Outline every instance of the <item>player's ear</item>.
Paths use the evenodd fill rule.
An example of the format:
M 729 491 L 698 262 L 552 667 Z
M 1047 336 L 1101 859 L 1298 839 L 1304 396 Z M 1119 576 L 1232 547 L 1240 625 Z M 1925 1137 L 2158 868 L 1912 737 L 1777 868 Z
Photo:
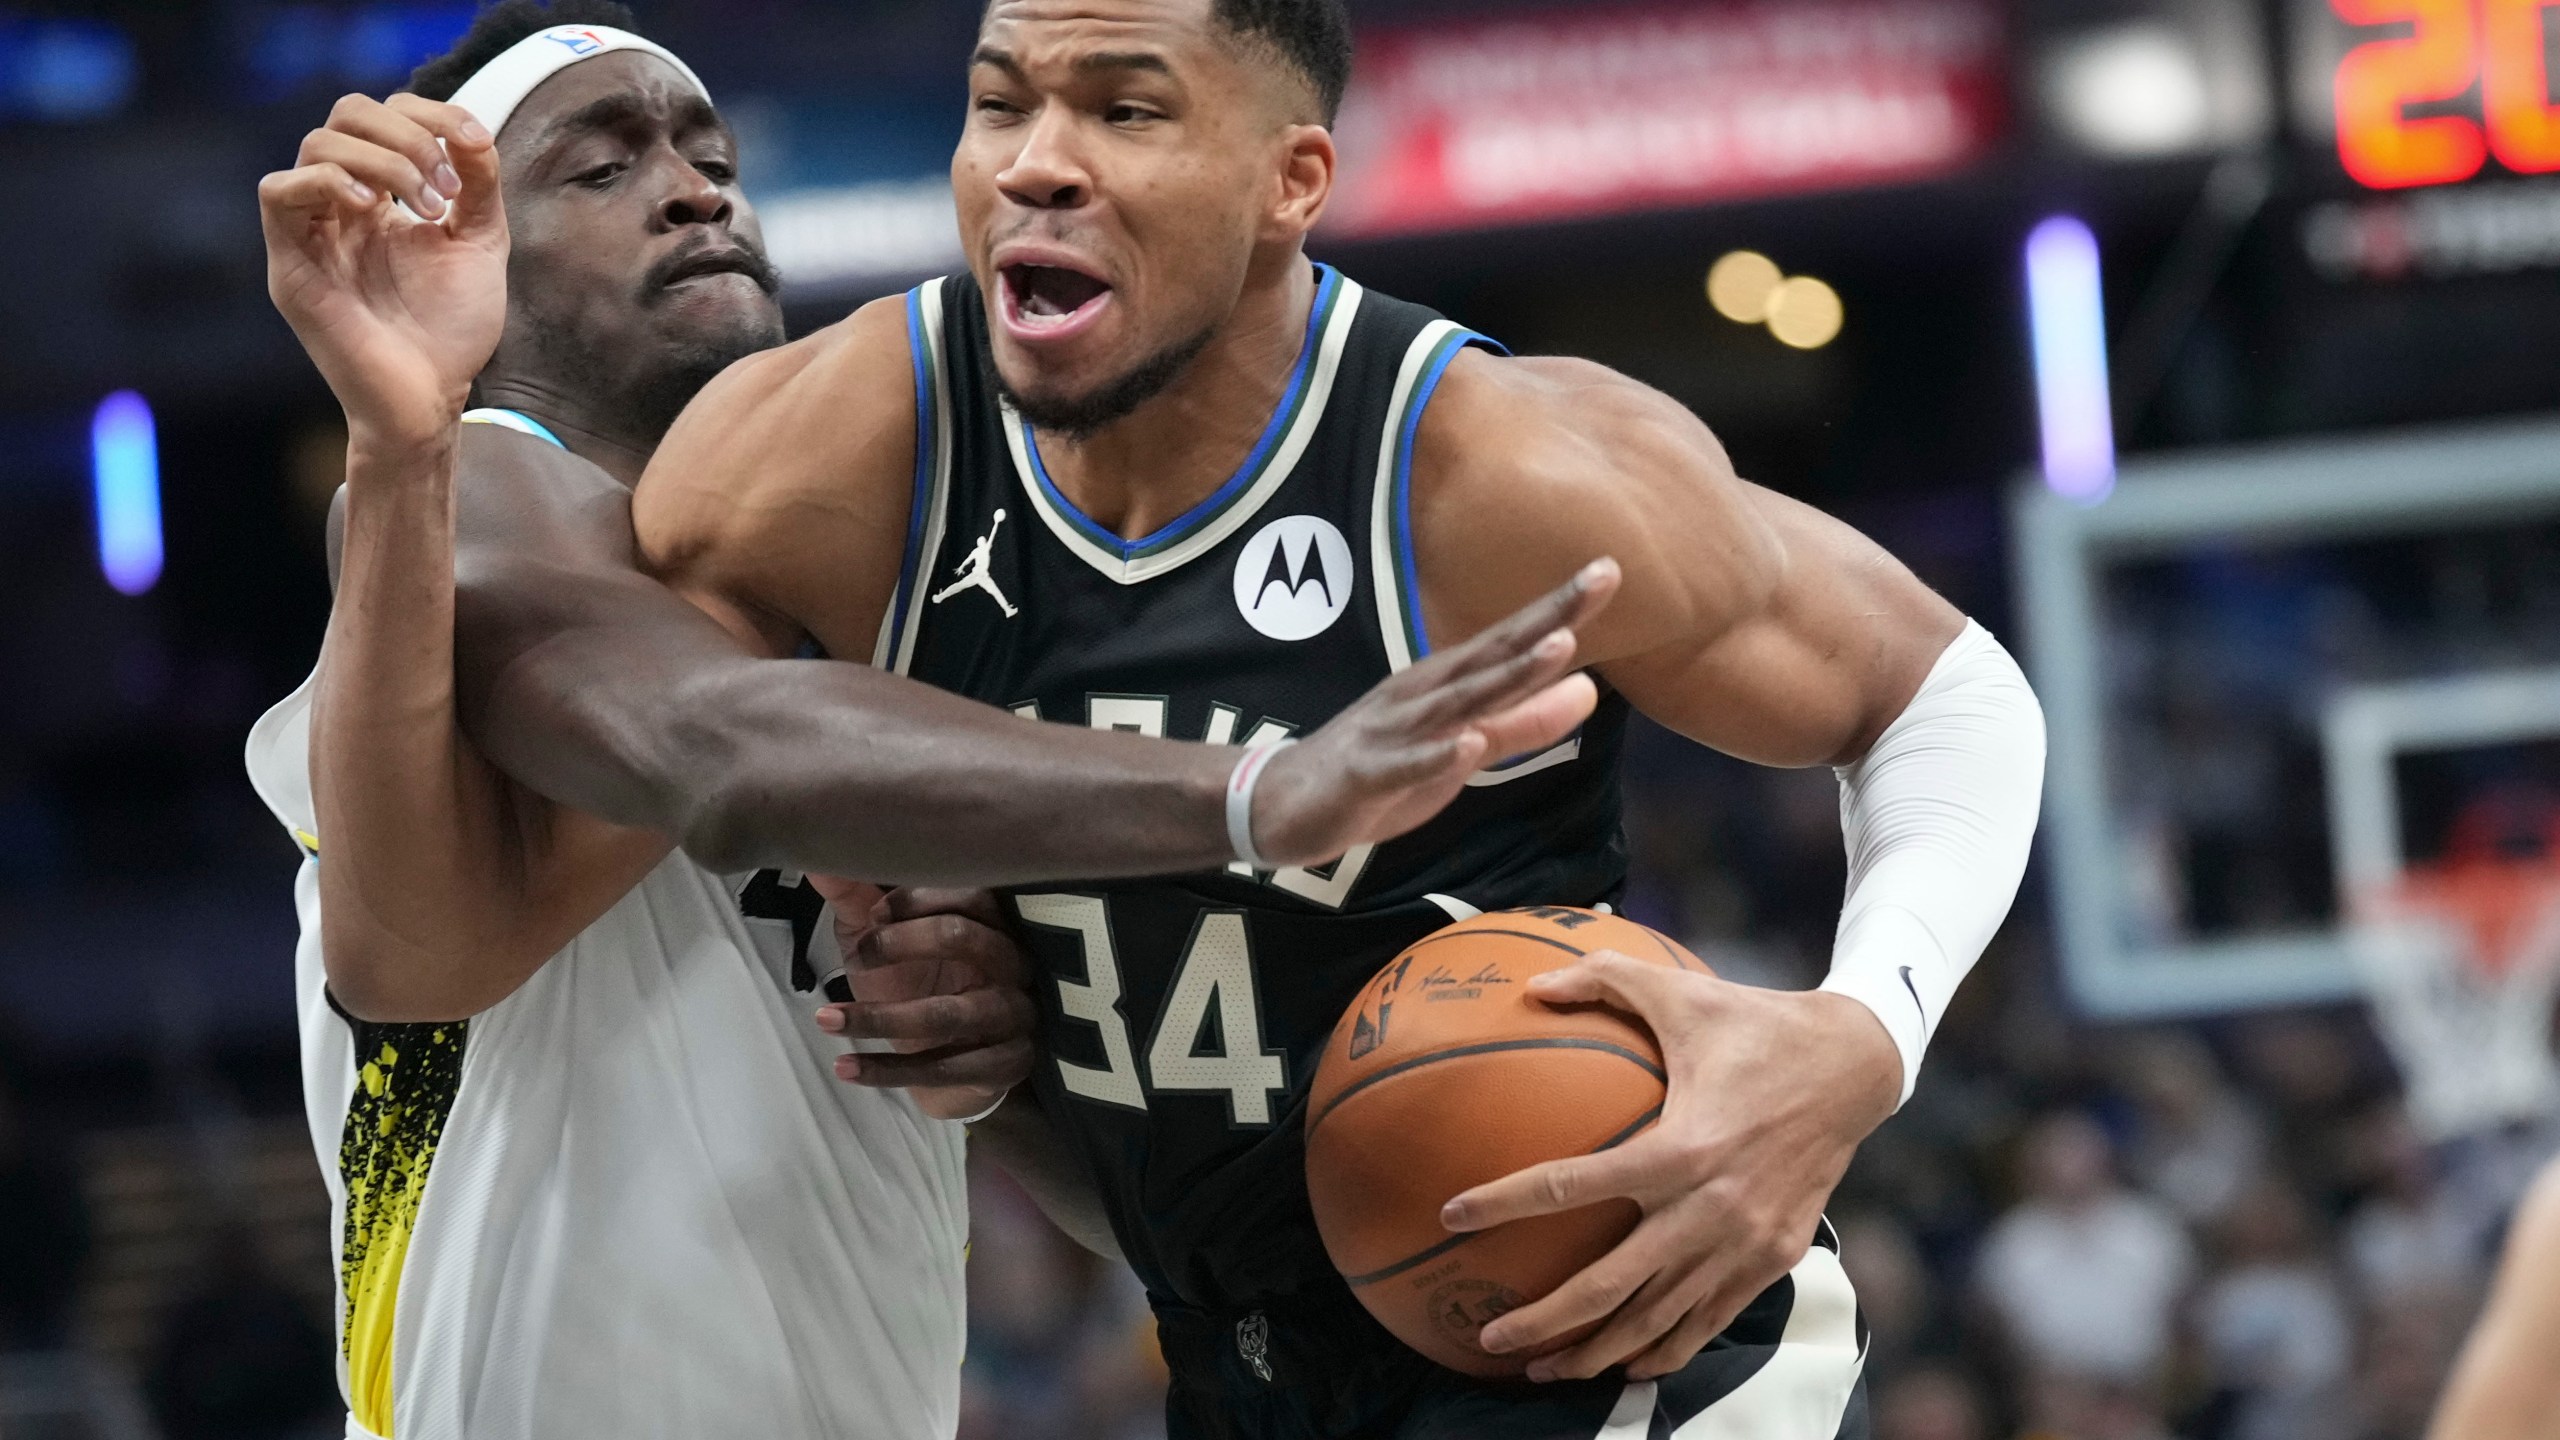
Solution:
M 1302 236 L 1314 228 L 1328 203 L 1335 176 L 1338 158 L 1330 131 L 1322 125 L 1294 124 L 1284 127 L 1277 140 L 1280 161 L 1273 206 L 1267 220 L 1265 240 L 1285 240 Z

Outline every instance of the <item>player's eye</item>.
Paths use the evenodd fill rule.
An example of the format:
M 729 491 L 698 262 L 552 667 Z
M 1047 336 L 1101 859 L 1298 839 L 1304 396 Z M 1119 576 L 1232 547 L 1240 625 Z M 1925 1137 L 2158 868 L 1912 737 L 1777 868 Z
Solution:
M 988 95 L 979 97 L 973 103 L 973 107 L 978 114 L 993 119 L 1004 118 L 1021 114 L 1020 108 L 997 96 Z
M 694 168 L 702 175 L 716 184 L 727 184 L 734 180 L 736 175 L 735 167 L 726 161 L 710 159 L 695 162 Z
M 1117 126 L 1126 126 L 1143 124 L 1164 118 L 1160 112 L 1146 106 L 1128 102 L 1123 102 L 1110 106 L 1105 115 L 1107 123 Z
M 610 183 L 620 175 L 627 167 L 622 161 L 609 161 L 580 172 L 571 177 L 572 183 L 598 188 Z

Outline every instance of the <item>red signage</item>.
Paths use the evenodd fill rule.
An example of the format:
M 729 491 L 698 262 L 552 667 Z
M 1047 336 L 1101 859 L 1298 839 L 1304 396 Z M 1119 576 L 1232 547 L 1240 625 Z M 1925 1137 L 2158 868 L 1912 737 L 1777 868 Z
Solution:
M 1337 235 L 1384 235 L 1656 208 L 1920 179 L 1957 169 L 1988 150 L 2006 120 L 2003 37 L 1997 0 L 1760 0 L 1683 7 L 1561 12 L 1363 33 L 1356 78 L 1339 129 L 1344 166 L 1327 225 Z

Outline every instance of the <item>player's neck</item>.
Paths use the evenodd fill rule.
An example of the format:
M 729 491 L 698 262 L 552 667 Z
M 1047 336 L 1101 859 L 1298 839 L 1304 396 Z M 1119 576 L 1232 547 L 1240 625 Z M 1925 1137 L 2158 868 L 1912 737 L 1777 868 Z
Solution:
M 479 385 L 480 404 L 522 412 L 547 427 L 571 453 L 591 462 L 627 487 L 636 486 L 660 437 L 631 434 L 628 427 L 612 423 L 609 409 L 552 386 L 517 375 L 484 375 Z
M 1040 434 L 1041 458 L 1052 481 L 1081 512 L 1127 539 L 1150 534 L 1189 511 L 1231 477 L 1251 452 L 1286 393 L 1299 358 L 1316 290 L 1313 268 L 1293 246 L 1286 253 L 1257 259 L 1235 311 L 1181 376 L 1129 415 L 1083 437 Z

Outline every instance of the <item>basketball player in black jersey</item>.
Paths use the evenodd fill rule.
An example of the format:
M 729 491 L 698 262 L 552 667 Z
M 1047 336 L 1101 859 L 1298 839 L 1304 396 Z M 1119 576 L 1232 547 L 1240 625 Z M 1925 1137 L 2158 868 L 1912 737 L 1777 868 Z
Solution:
M 633 501 L 643 551 L 680 589 L 782 655 L 816 644 L 1052 723 L 1268 747 L 1325 722 L 1369 685 L 1458 643 L 1602 554 L 1625 561 L 1625 592 L 1582 633 L 1604 697 L 1578 735 L 1488 769 L 1421 831 L 1304 863 L 1298 837 L 1255 823 L 1237 862 L 1170 878 L 1019 887 L 1007 901 L 1047 982 L 1037 987 L 1049 1053 L 1033 1081 L 1095 1171 L 1119 1246 L 1148 1286 L 1173 1376 L 1169 1415 L 1177 1437 L 1729 1436 L 1800 1440 L 1864 1434 L 1861 1333 L 1819 1209 L 1857 1143 L 1906 1096 L 1928 1031 L 2013 897 L 2040 793 L 2041 719 L 2007 653 L 1869 542 L 1817 513 L 1739 481 L 1709 433 L 1673 402 L 1594 365 L 1506 357 L 1490 341 L 1307 261 L 1302 242 L 1326 204 L 1350 41 L 1339 0 L 995 0 L 984 17 L 953 179 L 970 268 L 729 370 L 675 423 Z M 1616 758 L 1633 708 L 1717 748 L 1770 764 L 1841 766 L 1852 878 L 1831 980 L 1816 994 L 1767 993 L 1597 955 L 1537 993 L 1634 1009 L 1665 1041 L 1672 1091 L 1660 1126 L 1611 1152 L 1546 1165 L 1452 1201 L 1452 1233 L 1621 1194 L 1646 1212 L 1627 1243 L 1541 1302 L 1452 1313 L 1489 1348 L 1533 1355 L 1532 1385 L 1488 1386 L 1433 1367 L 1384 1334 L 1329 1266 L 1306 1210 L 1299 1108 L 1324 1036 L 1367 976 L 1450 916 L 1523 904 L 1613 904 L 1624 879 Z

